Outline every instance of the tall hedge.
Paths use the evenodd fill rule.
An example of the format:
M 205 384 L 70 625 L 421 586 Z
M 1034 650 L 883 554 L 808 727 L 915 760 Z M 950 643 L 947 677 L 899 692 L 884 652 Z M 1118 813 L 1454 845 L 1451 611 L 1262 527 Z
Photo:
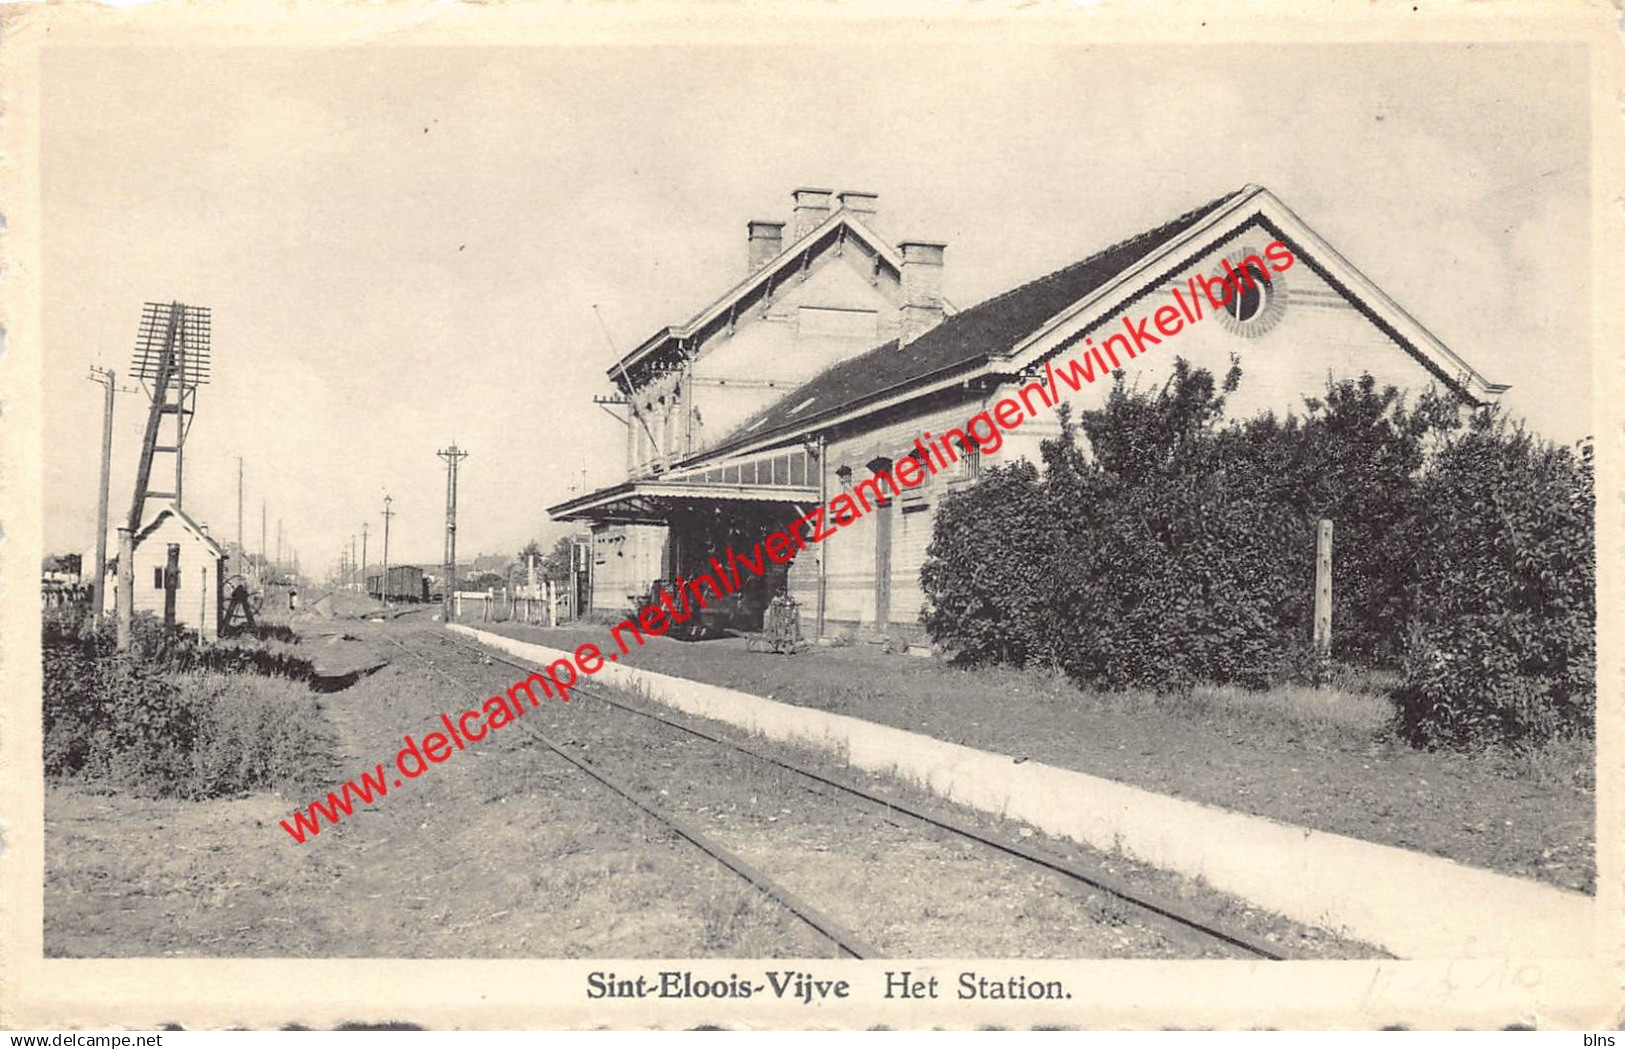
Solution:
M 924 610 L 925 629 L 935 638 L 950 639 L 964 660 L 976 663 L 996 662 L 1023 665 L 1050 662 L 1053 656 L 1050 582 L 1046 577 L 1059 536 L 1053 518 L 1046 510 L 1036 468 L 1025 460 L 987 470 L 975 487 L 945 499 L 939 509 L 922 577 L 925 592 L 935 597 Z
M 1396 696 L 1403 726 L 1415 741 L 1428 744 L 1539 743 L 1556 736 L 1593 734 L 1595 704 L 1595 607 L 1594 477 L 1590 458 L 1537 439 L 1501 420 L 1482 420 L 1441 450 L 1420 481 L 1420 501 L 1429 511 L 1413 520 L 1416 596 L 1404 657 L 1404 682 Z
M 1052 663 L 1089 686 L 1175 690 L 1203 681 L 1263 687 L 1301 674 L 1310 663 L 1316 521 L 1334 520 L 1334 657 L 1347 664 L 1406 668 L 1405 724 L 1421 742 L 1458 742 L 1486 735 L 1501 739 L 1581 730 L 1590 702 L 1592 558 L 1589 473 L 1583 462 L 1483 417 L 1463 434 L 1461 410 L 1431 390 L 1412 400 L 1368 376 L 1335 381 L 1291 416 L 1226 420 L 1225 399 L 1244 379 L 1234 364 L 1222 380 L 1179 359 L 1162 387 L 1135 389 L 1119 373 L 1104 405 L 1074 421 L 1062 410 L 1062 435 L 1044 445 L 1042 473 L 1022 462 L 989 470 L 982 484 L 944 499 L 923 573 L 927 631 L 967 662 Z M 1502 712 L 1483 724 L 1458 712 L 1486 705 Z M 1467 659 L 1478 659 L 1480 676 L 1457 672 Z
M 1291 543 L 1295 522 L 1272 513 L 1269 494 L 1249 478 L 1254 465 L 1243 444 L 1217 439 L 1225 398 L 1241 380 L 1235 367 L 1220 384 L 1207 372 L 1177 361 L 1171 380 L 1159 390 L 1132 390 L 1119 378 L 1102 409 L 1084 414 L 1079 423 L 1094 456 L 1084 457 L 1066 419 L 1061 437 L 1046 449 L 1049 510 L 1065 536 L 1049 572 L 1059 584 L 1056 611 L 1063 622 L 1058 662 L 1074 677 L 1109 687 L 1184 688 L 1204 679 L 1262 685 L 1280 673 L 1293 648 L 1278 636 L 1280 614 L 1305 566 L 1277 554 Z

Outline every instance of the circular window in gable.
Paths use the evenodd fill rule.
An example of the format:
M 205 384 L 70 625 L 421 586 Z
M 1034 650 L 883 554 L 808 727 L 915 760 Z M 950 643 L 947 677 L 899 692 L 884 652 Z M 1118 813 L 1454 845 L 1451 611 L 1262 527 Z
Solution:
M 1247 337 L 1263 335 L 1278 323 L 1285 307 L 1286 295 L 1282 277 L 1269 271 L 1262 253 L 1250 247 L 1244 247 L 1226 256 L 1227 266 L 1222 265 L 1216 276 L 1229 282 L 1232 293 L 1216 315 L 1228 330 Z

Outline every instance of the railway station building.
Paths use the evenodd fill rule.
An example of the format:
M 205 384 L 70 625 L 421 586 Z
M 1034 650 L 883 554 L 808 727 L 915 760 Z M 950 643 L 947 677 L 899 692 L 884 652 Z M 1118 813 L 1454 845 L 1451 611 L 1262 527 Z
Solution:
M 1250 184 L 977 305 L 957 311 L 941 294 L 946 245 L 925 239 L 887 243 L 874 229 L 875 194 L 802 189 L 793 192 L 791 222 L 757 220 L 747 224 L 747 275 L 688 321 L 661 329 L 607 370 L 627 422 L 626 480 L 548 508 L 555 520 L 585 523 L 592 532 L 592 611 L 622 613 L 643 604 L 655 583 L 705 573 L 709 557 L 742 548 L 907 457 L 920 457 L 917 437 L 964 429 L 969 418 L 1045 376 L 1047 364 L 1088 352 L 1122 331 L 1124 314 L 1144 316 L 1193 294 L 1196 280 L 1248 274 L 1237 293 L 1142 356 L 1114 360 L 1141 386 L 1165 381 L 1176 356 L 1221 375 L 1238 358 L 1245 378 L 1226 404 L 1233 415 L 1301 410 L 1304 397 L 1322 392 L 1326 379 L 1370 373 L 1379 383 L 1414 389 L 1433 383 L 1471 405 L 1492 403 L 1506 387 L 1490 382 L 1338 253 L 1268 189 Z M 733 626 L 758 630 L 767 599 L 782 588 L 801 604 L 804 626 L 822 635 L 919 639 L 920 577 L 937 507 L 945 495 L 977 481 L 982 460 L 972 443 L 950 467 L 892 498 L 739 595 Z M 1059 431 L 1053 412 L 1044 412 L 1007 437 L 996 459 L 1037 458 L 1039 443 Z M 1062 394 L 1078 411 L 1100 406 L 1111 382 L 1099 381 Z

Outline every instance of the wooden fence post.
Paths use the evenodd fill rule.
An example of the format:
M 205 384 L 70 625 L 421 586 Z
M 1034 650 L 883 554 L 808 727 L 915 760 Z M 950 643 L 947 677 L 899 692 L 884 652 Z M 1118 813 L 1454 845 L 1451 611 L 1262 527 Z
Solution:
M 1323 685 L 1329 680 L 1330 670 L 1332 612 L 1332 565 L 1333 521 L 1322 518 L 1318 524 L 1314 624 L 1314 647 L 1316 684 Z

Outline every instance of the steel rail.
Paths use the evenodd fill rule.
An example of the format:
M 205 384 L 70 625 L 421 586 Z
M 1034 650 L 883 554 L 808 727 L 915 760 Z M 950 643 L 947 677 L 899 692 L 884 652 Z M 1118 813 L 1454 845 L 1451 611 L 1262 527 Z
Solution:
M 811 768 L 761 750 L 746 743 L 687 725 L 603 694 L 597 685 L 590 688 L 577 684 L 571 690 L 718 745 L 724 746 L 965 838 L 1106 893 L 1189 934 L 1193 933 L 1203 941 L 1217 940 L 1259 959 L 1278 961 L 1289 958 L 1279 946 L 1258 941 L 1244 933 L 1221 930 L 1181 912 L 1173 902 L 1150 892 L 1129 887 L 1125 882 L 1097 871 L 1088 871 L 1065 861 L 1044 855 L 1019 844 L 997 840 L 962 821 L 924 811 L 898 800 L 880 796 Z M 529 672 L 535 668 L 521 661 L 445 633 L 440 636 L 457 647 Z
M 700 830 L 641 798 L 629 787 L 586 761 L 570 753 L 540 730 L 527 723 L 516 722 L 534 739 L 698 848 L 790 911 L 847 955 L 855 959 L 880 956 L 843 926 Z M 434 671 L 453 684 L 463 684 L 397 639 L 386 635 L 389 641 L 426 663 Z

